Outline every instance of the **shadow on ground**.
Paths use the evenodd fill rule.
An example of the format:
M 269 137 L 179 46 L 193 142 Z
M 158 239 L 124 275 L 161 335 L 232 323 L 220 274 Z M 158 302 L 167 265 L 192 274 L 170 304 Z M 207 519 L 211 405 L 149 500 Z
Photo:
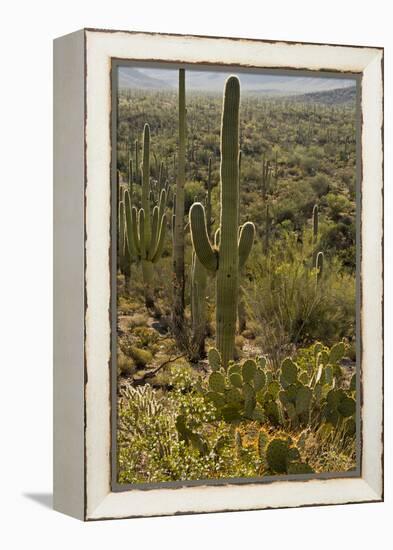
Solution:
M 51 493 L 24 493 L 23 495 L 24 497 L 34 501 L 46 508 L 52 508 L 53 506 L 53 494 Z

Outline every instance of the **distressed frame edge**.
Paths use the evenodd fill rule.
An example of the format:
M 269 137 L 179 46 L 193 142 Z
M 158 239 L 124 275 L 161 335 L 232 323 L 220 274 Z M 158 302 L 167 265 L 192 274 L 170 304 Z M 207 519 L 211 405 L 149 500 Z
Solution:
M 370 489 L 369 495 L 367 502 L 381 501 L 383 498 L 383 468 L 381 465 L 381 483 L 378 483 L 378 486 L 374 488 L 363 479 L 359 477 L 358 481 L 366 488 Z M 102 500 L 99 505 L 92 510 L 86 512 L 86 519 L 109 519 L 105 514 L 105 507 L 104 505 L 108 498 L 117 493 L 108 493 Z M 138 517 L 152 515 L 170 515 L 178 513 L 192 513 L 191 509 L 186 511 L 183 510 L 178 512 L 170 512 L 167 514 L 142 514 L 135 516 L 130 515 L 122 516 L 109 516 L 112 517 Z M 383 65 L 383 49 L 379 48 L 374 48 L 375 52 L 374 51 L 375 56 L 374 59 L 380 56 L 381 62 Z M 381 92 L 381 97 L 382 105 L 381 116 L 383 116 L 383 71 L 380 72 Z M 334 502 L 328 503 L 322 501 L 314 504 L 316 505 L 331 504 L 340 504 L 340 502 Z M 251 508 L 254 509 L 269 508 L 270 506 L 261 505 L 256 508 Z M 381 186 L 381 191 L 383 191 L 383 175 L 382 173 Z M 381 140 L 381 155 L 383 152 L 383 140 Z M 226 511 L 222 509 L 223 510 L 209 510 L 209 512 L 213 512 Z M 382 461 L 383 459 L 383 445 L 381 449 Z M 196 513 L 203 513 L 203 510 L 193 512 Z M 383 287 L 382 289 L 381 300 L 383 300 Z M 382 124 L 381 128 L 383 132 L 383 118 L 382 119 Z M 379 274 L 381 270 L 380 265 L 378 266 Z M 373 48 L 365 47 L 366 49 L 370 50 Z M 360 502 L 360 500 L 356 500 L 352 502 Z M 147 33 L 135 33 L 137 34 L 145 34 Z M 352 48 L 350 47 L 344 46 L 344 48 Z M 159 489 L 159 491 L 163 491 L 165 489 Z M 272 506 L 275 507 L 284 507 L 282 506 Z M 265 41 L 256 41 L 260 43 Z M 287 484 L 292 482 L 283 482 Z M 294 482 L 298 484 L 303 482 Z M 315 47 L 319 48 L 319 44 Z M 185 64 L 188 60 L 184 60 Z M 383 425 L 381 428 L 383 433 Z M 247 485 L 248 489 L 251 485 Z M 305 504 L 309 506 L 313 504 Z M 195 491 L 195 488 L 190 489 Z M 300 45 L 302 43 L 295 43 Z M 380 343 L 382 346 L 382 339 Z M 174 36 L 173 34 L 168 36 Z M 228 40 L 233 40 L 229 38 Z M 366 66 L 364 70 L 368 67 Z
M 82 520 L 86 519 L 85 454 L 85 402 L 84 398 L 85 376 L 84 354 L 85 279 L 84 199 L 85 187 L 85 30 L 80 30 L 53 40 L 53 216 L 54 220 L 53 235 L 54 274 L 53 300 L 53 506 L 55 510 Z

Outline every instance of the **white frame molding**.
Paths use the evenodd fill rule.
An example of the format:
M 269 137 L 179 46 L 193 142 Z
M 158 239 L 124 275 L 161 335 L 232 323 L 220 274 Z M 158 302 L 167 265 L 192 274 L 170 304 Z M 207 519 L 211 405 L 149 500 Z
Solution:
M 55 416 L 55 429 L 61 435 L 55 446 L 55 508 L 85 520 L 241 510 L 379 501 L 383 500 L 383 323 L 382 319 L 383 279 L 382 241 L 383 237 L 383 50 L 379 48 L 276 42 L 240 39 L 185 36 L 116 31 L 85 30 L 56 40 L 58 54 L 55 62 L 72 72 L 77 60 L 84 60 L 85 67 L 78 90 L 85 93 L 84 129 L 85 151 L 83 176 L 77 173 L 79 190 L 85 193 L 84 234 L 77 237 L 85 244 L 85 258 L 82 266 L 85 286 L 85 306 L 83 364 L 75 360 L 71 369 L 67 344 L 58 342 L 55 366 L 55 385 L 60 413 Z M 110 223 L 111 139 L 110 130 L 111 88 L 111 60 L 120 59 L 235 65 L 247 67 L 361 73 L 362 147 L 361 291 L 362 295 L 362 454 L 361 477 L 291 481 L 240 485 L 202 486 L 111 492 L 110 383 Z M 81 127 L 78 120 L 67 144 L 62 143 L 55 160 L 55 189 L 68 184 L 74 173 L 62 174 L 56 169 L 65 154 L 72 163 L 76 154 L 68 152 Z M 74 474 L 83 489 L 70 489 L 65 481 Z M 67 117 L 59 114 L 55 134 L 63 132 Z M 79 450 L 64 460 L 64 449 L 68 444 Z M 64 408 L 64 402 L 74 403 L 76 394 L 78 407 L 76 412 Z M 55 107 L 64 100 L 65 88 L 55 96 Z M 64 235 L 54 243 L 60 248 L 70 241 Z M 70 290 L 66 280 L 57 287 L 58 291 Z M 73 430 L 69 429 L 68 411 L 73 417 Z M 83 408 L 80 402 L 84 379 Z M 65 330 L 54 315 L 59 330 Z M 72 109 L 72 103 L 61 109 Z M 83 450 L 79 448 L 83 434 Z M 73 55 L 64 55 L 73 48 Z M 55 223 L 70 223 L 69 219 Z

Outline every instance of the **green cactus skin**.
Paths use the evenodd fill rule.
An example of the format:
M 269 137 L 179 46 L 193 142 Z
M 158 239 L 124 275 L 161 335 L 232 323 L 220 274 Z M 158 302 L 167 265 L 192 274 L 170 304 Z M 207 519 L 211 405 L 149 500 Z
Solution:
M 225 85 L 221 132 L 221 165 L 220 170 L 221 200 L 221 216 L 220 223 L 219 248 L 211 245 L 208 233 L 204 206 L 200 203 L 194 203 L 190 210 L 190 224 L 192 240 L 196 255 L 206 269 L 216 273 L 216 342 L 225 368 L 233 357 L 237 316 L 237 312 L 239 285 L 239 270 L 244 264 L 251 249 L 255 233 L 255 225 L 248 221 L 241 230 L 238 239 L 239 197 L 239 116 L 240 84 L 237 77 L 231 75 Z
M 128 190 L 131 196 L 132 196 L 133 190 L 133 176 L 134 178 L 133 171 L 133 163 L 132 158 L 129 158 L 128 169 Z
M 188 338 L 185 334 L 185 317 L 184 313 L 185 305 L 185 271 L 184 260 L 185 242 L 184 219 L 185 197 L 184 193 L 185 177 L 186 143 L 186 107 L 185 84 L 185 70 L 180 68 L 179 73 L 179 140 L 177 164 L 176 191 L 175 208 L 173 232 L 173 272 L 174 276 L 173 293 L 173 304 L 172 321 L 174 334 L 178 347 L 181 349 L 188 345 Z
M 205 268 L 199 260 L 194 251 L 192 255 L 191 278 L 191 307 L 192 329 L 193 349 L 195 356 L 195 360 L 205 356 L 206 319 L 206 300 L 207 278 L 207 273 Z
M 139 177 L 139 169 L 140 171 L 139 162 L 139 144 L 137 139 L 136 139 L 134 144 L 135 158 L 135 167 L 134 178 L 135 183 L 139 183 L 140 182 Z
M 211 180 L 212 166 L 212 160 L 213 159 L 209 158 L 208 165 L 207 191 L 206 202 L 206 208 L 207 228 L 207 232 L 210 240 L 212 232 L 212 211 L 211 198 L 212 184 Z
M 289 450 L 289 445 L 287 441 L 283 439 L 276 438 L 271 441 L 268 445 L 266 451 L 266 459 L 269 466 L 272 471 L 276 473 L 286 473 L 288 465 L 289 457 L 288 458 Z
M 124 200 L 128 247 L 130 255 L 135 257 L 141 262 L 146 308 L 155 310 L 153 286 L 153 264 L 159 260 L 163 252 L 165 241 L 166 219 L 165 209 L 166 205 L 166 189 L 161 190 L 158 207 L 156 204 L 151 213 L 150 162 L 150 130 L 149 125 L 145 124 L 143 135 L 142 181 L 142 191 L 141 208 L 138 212 L 135 206 L 133 207 L 129 190 L 124 191 Z
M 213 371 L 209 377 L 209 390 L 204 396 L 215 406 L 217 415 L 225 421 L 231 423 L 238 422 L 242 420 L 252 420 L 264 423 L 265 419 L 264 411 L 257 401 L 259 393 L 264 388 L 266 381 L 266 376 L 261 366 L 257 366 L 255 360 L 251 359 L 247 360 L 241 365 L 234 363 L 230 365 L 227 371 L 223 368 L 222 360 L 219 352 L 215 348 L 211 348 L 208 353 L 209 364 L 212 371 Z

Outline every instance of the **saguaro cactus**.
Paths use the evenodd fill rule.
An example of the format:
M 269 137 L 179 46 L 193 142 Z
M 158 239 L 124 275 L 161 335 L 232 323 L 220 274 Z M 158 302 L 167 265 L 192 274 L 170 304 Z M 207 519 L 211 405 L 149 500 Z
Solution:
M 322 251 L 319 251 L 316 257 L 316 262 L 315 266 L 317 270 L 316 279 L 317 284 L 319 283 L 323 275 L 323 271 L 324 255 Z
M 207 225 L 204 206 L 200 203 L 194 203 L 190 211 L 190 223 L 192 240 L 195 252 L 199 260 L 206 269 L 216 273 L 216 342 L 222 358 L 223 365 L 227 367 L 228 363 L 233 357 L 236 325 L 239 284 L 239 272 L 247 260 L 254 240 L 255 228 L 253 223 L 247 221 L 238 231 L 239 205 L 239 118 L 240 84 L 237 77 L 232 76 L 227 79 L 225 87 L 221 131 L 221 163 L 220 170 L 221 202 L 221 213 L 219 237 L 219 246 L 212 246 L 207 231 Z
M 185 70 L 180 68 L 179 73 L 179 143 L 177 165 L 176 190 L 176 195 L 174 208 L 175 212 L 173 220 L 174 224 L 173 231 L 173 271 L 174 275 L 173 294 L 173 306 L 172 321 L 174 333 L 178 345 L 181 349 L 185 349 L 188 340 L 185 336 L 184 307 L 185 309 L 185 279 L 184 256 L 184 196 L 185 174 L 186 140 L 186 111 L 185 88 Z
M 153 277 L 153 264 L 159 260 L 163 252 L 165 239 L 166 219 L 165 209 L 166 205 L 166 190 L 162 189 L 160 195 L 158 205 L 155 205 L 151 213 L 150 194 L 150 129 L 148 124 L 145 124 L 143 136 L 142 181 L 142 188 L 141 209 L 138 211 L 136 207 L 131 205 L 131 197 L 128 189 L 124 193 L 124 199 L 127 233 L 127 239 L 129 251 L 131 255 L 137 257 L 141 262 L 143 277 L 146 308 L 154 308 Z
M 124 275 L 125 281 L 125 285 L 126 291 L 129 287 L 130 269 L 131 269 L 129 252 L 128 247 L 126 235 L 125 212 L 125 208 L 123 196 L 118 205 L 118 260 L 119 268 L 120 272 Z M 124 195 L 123 191 L 121 195 Z

